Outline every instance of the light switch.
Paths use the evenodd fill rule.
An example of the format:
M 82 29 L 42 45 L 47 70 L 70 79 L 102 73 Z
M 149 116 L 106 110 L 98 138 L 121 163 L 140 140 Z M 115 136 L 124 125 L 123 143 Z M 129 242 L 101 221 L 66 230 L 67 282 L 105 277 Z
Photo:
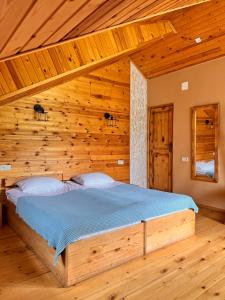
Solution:
M 183 161 L 181 162 L 188 162 L 189 161 L 189 157 L 182 156 L 181 160 Z
M 201 37 L 199 37 L 195 38 L 196 45 L 197 44 L 198 44 L 202 42 L 202 41 Z
M 117 164 L 120 165 L 124 165 L 124 160 L 117 160 Z
M 181 85 L 181 90 L 184 91 L 188 90 L 189 88 L 189 83 L 187 80 L 186 82 L 182 82 Z
M 0 171 L 10 171 L 12 169 L 11 165 L 0 165 Z

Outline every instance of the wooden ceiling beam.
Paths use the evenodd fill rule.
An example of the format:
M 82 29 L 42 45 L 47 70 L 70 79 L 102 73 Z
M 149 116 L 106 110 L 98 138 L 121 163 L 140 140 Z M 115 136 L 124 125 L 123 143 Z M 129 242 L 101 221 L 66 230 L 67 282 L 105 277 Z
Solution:
M 131 54 L 145 47 L 154 40 L 159 39 L 171 33 L 176 33 L 175 29 L 170 21 L 165 20 L 154 23 L 134 24 L 119 28 L 117 28 L 91 36 L 80 38 L 71 42 L 66 42 L 62 44 L 20 55 L 0 62 L 0 105 L 8 103 L 22 97 L 37 93 L 54 86 L 65 82 L 99 67 L 112 62 L 120 58 Z

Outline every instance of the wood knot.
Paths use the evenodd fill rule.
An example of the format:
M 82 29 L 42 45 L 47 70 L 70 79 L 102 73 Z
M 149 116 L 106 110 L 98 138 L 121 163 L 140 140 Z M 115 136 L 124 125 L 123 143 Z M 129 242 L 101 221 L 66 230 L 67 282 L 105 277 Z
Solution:
M 109 299 L 110 300 L 115 300 L 117 296 L 118 295 L 114 294 L 110 296 Z
M 205 261 L 205 258 L 201 258 L 200 261 Z
M 180 258 L 176 261 L 181 262 L 185 260 L 185 257 L 182 257 Z

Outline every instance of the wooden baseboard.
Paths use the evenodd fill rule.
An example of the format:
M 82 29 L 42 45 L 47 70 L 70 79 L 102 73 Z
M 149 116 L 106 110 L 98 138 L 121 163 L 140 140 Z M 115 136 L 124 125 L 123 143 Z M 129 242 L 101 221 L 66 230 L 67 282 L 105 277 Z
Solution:
M 199 214 L 203 216 L 207 217 L 224 224 L 225 222 L 225 210 L 224 212 L 220 210 L 221 211 L 215 210 L 211 208 L 201 207 L 200 205 L 199 210 Z

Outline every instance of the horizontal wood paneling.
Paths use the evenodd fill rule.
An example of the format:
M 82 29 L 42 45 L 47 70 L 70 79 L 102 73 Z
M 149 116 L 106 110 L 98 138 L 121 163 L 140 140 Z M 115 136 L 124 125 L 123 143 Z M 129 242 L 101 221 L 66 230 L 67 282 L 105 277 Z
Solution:
M 188 66 L 194 65 L 220 57 L 225 55 L 225 18 L 224 14 L 225 8 L 225 0 L 213 0 L 208 3 L 202 4 L 201 5 L 175 12 L 176 13 L 167 14 L 166 19 L 172 20 L 173 24 L 177 31 L 177 34 L 168 36 L 162 41 L 156 41 L 153 46 L 147 47 L 144 50 L 132 55 L 132 59 L 146 77 L 150 78 L 158 76 L 184 68 Z M 196 45 L 195 38 L 201 37 L 202 43 Z
M 0 112 L 0 164 L 12 164 L 12 172 L 0 172 L 0 178 L 4 178 L 10 175 L 22 176 L 30 173 L 62 171 L 65 178 L 80 172 L 102 171 L 108 173 L 118 180 L 129 181 L 129 62 L 127 58 L 114 64 L 95 71 L 89 74 L 31 97 L 25 97 L 10 104 L 2 106 Z M 33 107 L 37 103 L 43 105 L 49 116 L 48 122 L 35 121 Z M 103 117 L 105 112 L 111 112 L 118 120 L 116 127 L 108 127 Z M 117 159 L 124 159 L 125 165 L 117 165 Z
M 106 65 L 118 58 L 132 53 L 141 47 L 146 46 L 147 43 L 171 33 L 175 32 L 174 28 L 170 22 L 166 21 L 160 21 L 160 22 L 148 24 L 141 24 L 129 25 L 122 28 L 100 33 L 93 36 L 81 38 L 77 40 L 33 52 L 0 62 L 0 105 L 27 95 L 34 94 L 56 85 L 72 79 L 77 76 L 89 73 L 91 69 L 97 68 L 102 64 Z
M 10 0 L 2 0 L 0 10 L 0 49 L 1 57 L 6 57 L 18 53 L 37 48 L 64 40 L 114 27 L 123 25 L 159 14 L 204 2 L 209 0 L 114 0 L 81 0 L 77 1 L 65 0 Z

